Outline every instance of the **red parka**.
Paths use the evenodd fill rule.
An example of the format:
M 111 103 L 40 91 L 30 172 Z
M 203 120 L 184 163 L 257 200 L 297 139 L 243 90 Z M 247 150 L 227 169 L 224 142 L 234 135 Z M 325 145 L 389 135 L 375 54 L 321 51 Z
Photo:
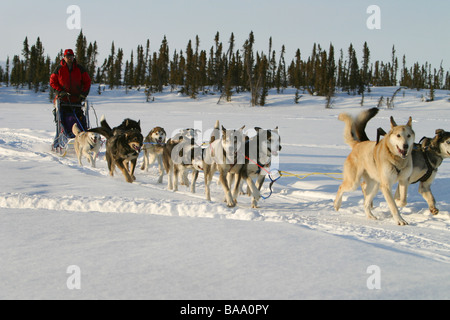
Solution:
M 83 95 L 85 98 L 89 93 L 91 84 L 91 80 L 86 70 L 82 66 L 77 64 L 76 59 L 73 60 L 72 70 L 70 70 L 67 64 L 63 58 L 60 64 L 56 69 L 51 75 L 50 80 L 50 84 L 52 88 L 59 92 L 64 91 L 70 94 L 70 96 L 65 96 L 61 97 L 62 101 L 70 102 L 75 103 L 80 102 L 80 95 Z

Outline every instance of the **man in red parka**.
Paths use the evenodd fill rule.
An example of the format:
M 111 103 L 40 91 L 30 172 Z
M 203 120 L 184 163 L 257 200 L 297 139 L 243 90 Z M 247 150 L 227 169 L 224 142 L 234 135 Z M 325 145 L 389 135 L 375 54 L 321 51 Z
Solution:
M 91 84 L 91 79 L 83 66 L 78 65 L 72 49 L 67 49 L 64 53 L 64 58 L 61 60 L 60 64 L 50 76 L 50 86 L 57 91 L 57 96 L 60 100 L 60 108 L 59 113 L 62 125 L 68 137 L 73 138 L 72 128 L 75 122 L 82 131 L 87 130 L 86 117 L 82 110 L 82 103 L 89 93 Z M 60 133 L 57 127 L 57 131 L 53 148 L 57 149 L 59 145 L 58 141 Z M 56 108 L 54 111 L 55 121 L 56 123 Z
M 63 102 L 80 103 L 89 94 L 91 83 L 91 79 L 83 66 L 78 65 L 72 49 L 67 49 L 64 53 L 64 57 L 61 61 L 60 64 L 51 75 L 50 80 L 50 85 L 57 91 L 62 103 Z

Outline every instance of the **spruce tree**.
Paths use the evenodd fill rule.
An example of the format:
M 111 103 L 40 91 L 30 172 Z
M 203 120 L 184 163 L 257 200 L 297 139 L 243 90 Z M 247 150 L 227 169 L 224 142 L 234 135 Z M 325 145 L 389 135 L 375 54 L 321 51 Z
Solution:
M 359 94 L 361 94 L 361 83 L 360 79 L 359 68 L 356 53 L 352 44 L 350 44 L 348 51 L 349 57 L 348 78 L 348 86 L 349 84 L 348 90 L 349 94 L 351 91 L 354 95 L 355 94 L 357 89 L 359 89 Z
M 4 81 L 7 87 L 9 86 L 10 82 L 10 73 L 9 75 L 10 69 L 10 60 L 9 56 L 7 56 L 6 65 L 6 69 L 4 79 Z
M 233 84 L 233 80 L 234 74 L 236 71 L 236 66 L 235 68 L 236 61 L 234 53 L 235 40 L 234 39 L 234 34 L 232 33 L 230 37 L 229 43 L 229 47 L 227 53 L 227 61 L 225 69 L 225 79 L 224 90 L 219 100 L 219 102 L 221 98 L 225 96 L 227 101 L 227 102 L 231 102 L 231 99 L 233 92 L 232 88 Z
M 367 42 L 365 42 L 363 48 L 363 60 L 361 74 L 361 85 L 364 86 L 363 91 L 365 90 L 366 89 L 364 88 L 369 86 L 370 79 L 369 72 L 370 52 Z
M 115 60 L 114 75 L 114 85 L 115 87 L 119 87 L 121 85 L 122 75 L 123 55 L 123 51 L 120 47 L 118 50 L 117 56 Z
M 186 50 L 186 72 L 185 89 L 185 93 L 189 96 L 194 99 L 196 98 L 198 93 L 197 72 L 197 63 L 193 48 L 192 47 L 192 42 L 193 41 L 189 40 Z
M 20 76 L 22 79 L 22 81 L 24 81 L 28 84 L 28 88 L 31 89 L 32 77 L 32 72 L 30 69 L 30 50 L 27 37 L 26 37 L 23 43 L 23 47 L 22 54 L 24 58 L 24 60 L 22 66 L 23 70 L 22 71 L 24 74 Z
M 396 54 L 395 46 L 393 46 L 392 49 L 392 63 L 391 68 L 390 83 L 386 85 L 392 86 L 396 86 L 397 84 L 397 78 L 398 64 L 398 60 L 395 54 Z
M 107 60 L 105 67 L 106 75 L 107 79 L 106 80 L 108 84 L 110 89 L 113 89 L 115 84 L 115 80 L 114 78 L 116 74 L 115 69 L 116 66 L 115 61 L 115 47 L 114 42 L 113 40 L 111 47 L 111 52 Z
M 95 81 L 95 77 L 94 79 L 96 69 L 98 50 L 97 43 L 95 40 L 94 44 L 90 43 L 87 50 L 86 55 L 87 60 L 86 63 L 85 67 L 87 71 L 91 78 Z
M 12 86 L 13 85 L 18 92 L 18 90 L 20 86 L 24 86 L 25 75 L 24 70 L 24 62 L 21 61 L 19 56 L 18 55 L 14 55 L 13 59 L 13 63 L 12 67 L 10 81 Z
M 251 105 L 256 106 L 258 102 L 258 91 L 256 85 L 256 81 L 254 75 L 253 69 L 254 65 L 254 57 L 253 50 L 254 38 L 253 31 L 249 34 L 249 38 L 245 41 L 244 46 L 244 68 L 247 76 L 248 82 L 248 87 L 251 93 Z
M 87 42 L 86 38 L 83 34 L 82 30 L 80 30 L 80 32 L 77 38 L 75 51 L 75 55 L 77 60 L 77 63 L 83 66 L 83 67 L 87 67 Z

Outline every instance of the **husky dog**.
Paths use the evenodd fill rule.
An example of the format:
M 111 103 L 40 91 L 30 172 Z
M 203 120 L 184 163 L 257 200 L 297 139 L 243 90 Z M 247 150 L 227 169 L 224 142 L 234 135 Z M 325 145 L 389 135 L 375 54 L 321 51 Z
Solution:
M 154 127 L 149 133 L 144 140 L 144 144 L 143 148 L 144 152 L 143 163 L 140 170 L 144 170 L 148 171 L 149 166 L 157 159 L 158 163 L 159 172 L 158 183 L 162 183 L 164 173 L 163 166 L 163 151 L 166 141 L 166 134 L 165 130 L 161 127 Z
M 247 192 L 252 198 L 252 208 L 257 208 L 257 204 L 260 198 L 260 190 L 270 167 L 271 166 L 272 156 L 278 156 L 278 152 L 282 149 L 277 126 L 274 130 L 266 130 L 259 127 L 255 127 L 256 135 L 250 138 L 246 137 L 245 148 L 245 162 L 242 166 L 241 170 L 235 175 L 230 174 L 229 177 L 230 186 L 234 177 L 237 185 L 243 178 L 247 183 Z M 235 193 L 232 197 L 238 197 Z M 255 183 L 253 179 L 256 179 L 256 185 Z
M 435 215 L 439 213 L 439 209 L 436 206 L 436 202 L 431 190 L 431 186 L 436 176 L 439 167 L 445 158 L 450 158 L 450 132 L 447 132 L 442 129 L 436 129 L 434 138 L 429 138 L 425 137 L 421 139 L 421 143 L 415 144 L 412 151 L 413 165 L 413 170 L 409 180 L 410 184 L 420 183 L 418 190 L 428 204 L 430 212 Z M 370 140 L 366 137 L 365 128 L 366 124 L 378 111 L 377 107 L 369 110 L 369 114 L 363 112 L 355 120 L 355 134 L 359 137 L 360 141 Z M 406 205 L 408 199 L 400 197 L 399 187 L 396 189 L 395 199 L 399 205 Z M 380 127 L 377 132 L 382 135 L 386 134 Z
M 178 178 L 181 177 L 181 185 L 190 186 L 190 191 L 195 194 L 195 184 L 198 176 L 198 172 L 196 168 L 193 164 L 194 160 L 201 161 L 202 153 L 201 147 L 195 144 L 194 140 L 184 135 L 187 131 L 182 130 L 180 134 L 168 140 L 163 151 L 163 161 L 164 167 L 168 176 L 168 190 L 178 191 Z M 192 171 L 193 177 L 190 183 L 187 177 L 189 171 Z
M 447 132 L 441 129 L 437 129 L 434 139 L 426 138 L 422 139 L 422 144 L 415 144 L 412 154 L 413 160 L 413 170 L 409 180 L 410 184 L 414 184 L 420 182 L 418 191 L 428 204 L 430 212 L 434 215 L 438 214 L 439 210 L 436 206 L 436 201 L 431 191 L 431 186 L 436 176 L 439 167 L 445 158 L 450 158 L 450 132 Z M 402 197 L 398 189 L 395 195 L 395 199 L 405 206 L 407 202 L 406 194 Z
M 227 180 L 227 173 L 237 173 L 241 170 L 242 166 L 245 162 L 245 138 L 243 132 L 244 126 L 237 130 L 227 130 L 222 125 L 222 137 L 218 139 L 219 133 L 219 121 L 216 121 L 215 128 L 208 147 L 204 149 L 203 156 L 203 161 L 202 168 L 204 169 L 205 183 L 205 192 L 207 201 L 211 201 L 210 190 L 210 185 L 213 175 L 217 169 L 219 172 L 219 180 L 224 190 L 227 206 L 232 207 L 236 206 L 236 201 L 233 197 Z M 236 194 L 240 184 L 236 184 L 234 194 Z
M 82 161 L 81 161 L 83 154 L 88 160 L 94 169 L 96 166 L 96 159 L 101 147 L 101 138 L 98 133 L 90 132 L 81 132 L 76 123 L 72 126 L 72 131 L 75 136 L 74 148 L 77 155 L 79 165 L 82 166 Z
M 106 137 L 106 157 L 108 164 L 109 174 L 113 177 L 116 165 L 121 170 L 127 182 L 132 183 L 135 179 L 134 172 L 136 164 L 143 142 L 143 137 L 140 131 L 140 122 L 130 121 L 130 119 L 126 119 L 119 127 L 112 129 L 111 128 L 104 117 L 102 116 L 101 127 L 88 130 L 90 131 L 99 133 Z
M 367 141 L 359 142 L 352 134 L 352 128 L 354 124 L 353 118 L 349 115 L 344 113 L 339 115 L 339 119 L 345 122 L 344 136 L 346 143 L 352 147 L 352 151 L 347 158 L 344 164 L 344 180 L 339 189 L 334 204 L 335 209 L 339 210 L 341 206 L 343 193 L 354 190 L 359 186 L 362 177 L 366 184 L 364 189 L 365 197 L 364 205 L 366 216 L 370 219 L 376 219 L 371 212 L 372 201 L 380 188 L 387 202 L 394 219 L 398 225 L 406 225 L 408 224 L 401 216 L 392 194 L 392 187 L 394 183 L 399 182 L 399 192 L 401 198 L 406 198 L 407 187 L 409 183 L 408 180 L 413 170 L 412 153 L 415 138 L 415 134 L 412 128 L 412 118 L 410 117 L 406 125 L 398 126 L 391 116 L 391 131 L 378 143 L 374 141 Z
M 439 167 L 445 158 L 450 158 L 450 132 L 447 132 L 442 129 L 437 129 L 435 133 L 436 134 L 433 139 L 425 138 L 419 148 L 419 146 L 413 150 L 413 171 L 409 181 L 412 183 L 420 182 L 419 188 L 419 192 L 427 202 L 430 212 L 435 215 L 439 213 L 439 209 L 436 206 L 436 202 L 431 190 L 431 185 L 435 178 Z M 400 194 L 396 193 L 396 199 L 399 198 L 402 202 L 406 204 L 406 198 L 404 199 L 400 198 Z
M 200 130 L 192 128 L 187 128 L 180 130 L 180 135 L 186 138 L 186 142 L 189 141 L 189 145 L 184 152 L 190 157 L 184 161 L 187 163 L 192 172 L 192 180 L 190 184 L 192 194 L 195 193 L 195 184 L 197 180 L 198 176 L 200 170 L 196 168 L 195 163 L 202 160 L 202 156 L 203 150 L 199 144 L 197 144 L 198 134 Z M 181 180 L 181 184 L 187 186 L 188 180 L 187 176 L 190 170 L 184 170 L 184 175 Z

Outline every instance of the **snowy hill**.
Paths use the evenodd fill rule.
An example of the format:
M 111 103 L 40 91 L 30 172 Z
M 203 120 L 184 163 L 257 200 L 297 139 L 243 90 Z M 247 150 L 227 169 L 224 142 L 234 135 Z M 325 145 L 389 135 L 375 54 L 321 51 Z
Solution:
M 163 184 L 158 184 L 156 165 L 147 173 L 137 169 L 136 183 L 128 184 L 118 172 L 114 178 L 108 175 L 103 151 L 95 169 L 86 164 L 80 168 L 74 156 L 62 157 L 49 152 L 55 130 L 48 95 L 0 87 L 0 167 L 2 178 L 0 194 L 0 258 L 2 265 L 0 276 L 0 299 L 342 299 L 450 299 L 450 161 L 443 162 L 432 188 L 441 212 L 436 216 L 431 215 L 426 203 L 417 191 L 417 185 L 411 186 L 408 196 L 408 205 L 400 211 L 410 225 L 403 228 L 395 224 L 381 192 L 375 200 L 377 222 L 365 219 L 360 189 L 347 195 L 339 213 L 333 210 L 333 201 L 340 182 L 324 175 L 314 175 L 302 180 L 297 176 L 284 176 L 274 184 L 272 197 L 260 201 L 258 209 L 251 209 L 250 198 L 241 195 L 237 207 L 229 209 L 223 201 L 222 187 L 212 183 L 212 202 L 205 201 L 202 173 L 197 184 L 197 193 L 193 194 L 182 185 L 179 192 L 167 191 L 167 175 Z M 164 127 L 170 136 L 181 128 L 194 127 L 202 129 L 203 141 L 208 140 L 207 132 L 218 118 L 227 129 L 258 126 L 269 129 L 279 126 L 283 149 L 279 161 L 279 169 L 294 174 L 341 172 L 343 163 L 350 150 L 342 138 L 344 124 L 336 119 L 340 112 L 358 113 L 362 109 L 376 106 L 380 96 L 391 97 L 396 88 L 373 88 L 360 107 L 361 97 L 340 93 L 334 98 L 332 108 L 325 109 L 325 99 L 304 94 L 298 104 L 294 104 L 295 89 L 287 89 L 283 94 L 269 93 L 266 107 L 249 107 L 249 95 L 234 96 L 232 102 L 217 104 L 219 95 L 206 95 L 193 100 L 168 91 L 155 96 L 155 102 L 146 103 L 143 91 L 106 90 L 99 96 L 93 87 L 89 98 L 97 116 L 105 115 L 109 123 L 116 126 L 125 118 L 140 119 L 144 135 L 156 126 Z M 450 105 L 447 91 L 437 91 L 435 102 L 422 102 L 427 91 L 404 90 L 396 96 L 393 109 L 383 108 L 366 129 L 370 138 L 375 139 L 378 126 L 388 129 L 391 114 L 401 124 L 412 116 L 417 141 L 423 136 L 433 137 L 437 128 L 450 130 Z M 69 289 L 74 274 L 71 265 L 80 270 L 80 289 Z M 370 287 L 375 275 L 382 288 Z M 262 190 L 265 195 L 269 192 L 267 182 Z M 91 122 L 97 120 L 91 111 Z

